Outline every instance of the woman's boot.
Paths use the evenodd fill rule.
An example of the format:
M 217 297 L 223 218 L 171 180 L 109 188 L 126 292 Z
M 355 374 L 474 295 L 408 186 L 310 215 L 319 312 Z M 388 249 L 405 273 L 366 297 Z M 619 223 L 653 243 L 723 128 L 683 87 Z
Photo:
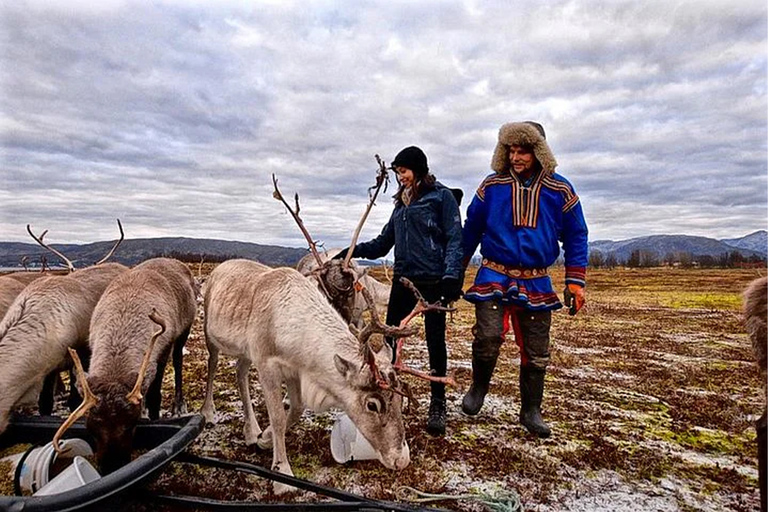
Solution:
M 426 429 L 428 433 L 434 436 L 439 436 L 444 435 L 446 428 L 446 412 L 445 389 L 445 384 L 432 382 L 431 385 L 431 398 Z

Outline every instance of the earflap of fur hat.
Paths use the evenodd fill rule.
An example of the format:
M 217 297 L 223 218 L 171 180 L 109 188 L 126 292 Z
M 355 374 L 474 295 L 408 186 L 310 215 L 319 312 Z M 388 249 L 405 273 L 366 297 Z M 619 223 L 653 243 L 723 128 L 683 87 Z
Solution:
M 492 158 L 491 169 L 500 174 L 509 171 L 510 166 L 509 157 L 509 147 L 513 145 L 528 146 L 533 148 L 534 155 L 541 165 L 544 172 L 550 175 L 554 173 L 557 163 L 555 158 L 545 139 L 544 130 L 540 124 L 532 122 L 516 122 L 502 125 L 499 131 L 498 142 Z

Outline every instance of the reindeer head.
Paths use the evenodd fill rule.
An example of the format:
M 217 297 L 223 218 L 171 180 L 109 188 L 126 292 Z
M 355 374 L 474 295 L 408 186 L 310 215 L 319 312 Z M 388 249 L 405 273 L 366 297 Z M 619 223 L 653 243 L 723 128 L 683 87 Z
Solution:
M 397 375 L 391 363 L 392 352 L 389 346 L 384 342 L 379 350 L 371 353 L 376 362 L 373 366 L 365 362 L 361 366 L 345 359 L 338 355 L 334 357 L 336 368 L 348 384 L 347 396 L 341 397 L 345 405 L 345 411 L 355 425 L 378 453 L 379 459 L 388 469 L 403 469 L 410 463 L 409 449 L 405 436 L 402 414 L 402 397 L 398 391 Z
M 376 155 L 379 166 L 375 185 L 369 189 L 370 199 L 367 208 L 359 222 L 353 235 L 346 258 L 342 261 L 329 259 L 324 262 L 318 252 L 316 243 L 311 237 L 299 215 L 300 209 L 298 193 L 294 197 L 295 208 L 291 208 L 278 188 L 276 175 L 272 175 L 274 189 L 273 197 L 281 201 L 294 219 L 306 239 L 317 266 L 311 273 L 317 280 L 320 287 L 335 309 L 340 313 L 347 323 L 355 323 L 359 320 L 355 317 L 355 285 L 364 273 L 350 264 L 351 259 L 359 234 L 381 188 L 385 189 L 389 179 L 384 162 Z
M 96 441 L 96 456 L 101 473 L 109 473 L 130 462 L 131 451 L 134 433 L 141 414 L 142 400 L 141 388 L 146 375 L 151 354 L 157 338 L 165 332 L 166 325 L 153 308 L 148 317 L 160 327 L 152 336 L 138 372 L 133 372 L 121 377 L 120 375 L 89 379 L 86 375 L 76 351 L 68 349 L 77 369 L 77 381 L 82 387 L 83 402 L 60 427 L 53 438 L 53 445 L 56 451 L 60 450 L 59 442 L 64 432 L 79 418 L 86 415 L 86 428 Z M 126 390 L 135 379 L 133 389 L 126 394 Z

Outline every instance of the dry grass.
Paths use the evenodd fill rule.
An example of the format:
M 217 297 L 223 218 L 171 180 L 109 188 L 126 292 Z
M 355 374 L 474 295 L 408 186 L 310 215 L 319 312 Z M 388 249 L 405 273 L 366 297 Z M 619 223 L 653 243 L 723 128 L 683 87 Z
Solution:
M 526 510 L 720 510 L 747 511 L 759 509 L 753 421 L 764 400 L 749 343 L 739 316 L 741 290 L 758 275 L 756 270 L 619 270 L 590 272 L 586 309 L 574 318 L 561 311 L 554 316 L 552 334 L 552 360 L 545 391 L 544 414 L 553 429 L 552 439 L 540 440 L 527 435 L 517 421 L 519 352 L 512 338 L 505 344 L 485 407 L 477 417 L 468 417 L 459 412 L 463 390 L 449 390 L 448 432 L 444 438 L 432 438 L 424 432 L 426 406 L 406 417 L 412 464 L 400 472 L 389 471 L 373 460 L 339 466 L 330 455 L 330 431 L 335 414 L 305 415 L 288 438 L 288 453 L 296 476 L 384 500 L 396 500 L 396 490 L 404 484 L 429 493 L 459 494 L 516 489 Z M 271 466 L 271 454 L 245 445 L 233 363 L 222 357 L 215 389 L 219 423 L 203 432 L 190 448 L 195 453 Z M 152 485 L 160 491 L 226 499 L 276 501 L 266 481 L 253 477 L 174 464 Z M 472 305 L 461 301 L 448 329 L 450 364 L 466 387 L 470 380 Z M 207 353 L 199 317 L 187 346 L 185 384 L 190 410 L 199 410 L 203 401 Z M 404 354 L 413 367 L 426 369 L 426 348 L 423 339 L 411 338 Z M 483 510 L 478 501 L 440 501 L 436 505 L 461 511 Z M 262 428 L 267 422 L 256 374 L 252 371 L 253 395 Z M 424 405 L 429 391 L 425 382 L 408 379 Z M 317 498 L 313 494 L 300 494 L 287 498 L 304 501 Z M 555 270 L 554 283 L 563 283 L 562 271 Z M 164 386 L 170 391 L 173 376 L 168 372 Z

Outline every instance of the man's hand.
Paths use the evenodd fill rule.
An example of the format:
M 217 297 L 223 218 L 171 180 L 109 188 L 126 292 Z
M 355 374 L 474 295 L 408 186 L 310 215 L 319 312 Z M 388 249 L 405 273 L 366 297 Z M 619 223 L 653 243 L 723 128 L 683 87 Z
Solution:
M 564 298 L 565 304 L 569 309 L 569 315 L 573 316 L 585 305 L 585 295 L 584 288 L 576 284 L 568 283 L 564 291 Z
M 441 279 L 441 301 L 445 306 L 459 299 L 462 293 L 462 283 L 457 279 L 449 277 Z

